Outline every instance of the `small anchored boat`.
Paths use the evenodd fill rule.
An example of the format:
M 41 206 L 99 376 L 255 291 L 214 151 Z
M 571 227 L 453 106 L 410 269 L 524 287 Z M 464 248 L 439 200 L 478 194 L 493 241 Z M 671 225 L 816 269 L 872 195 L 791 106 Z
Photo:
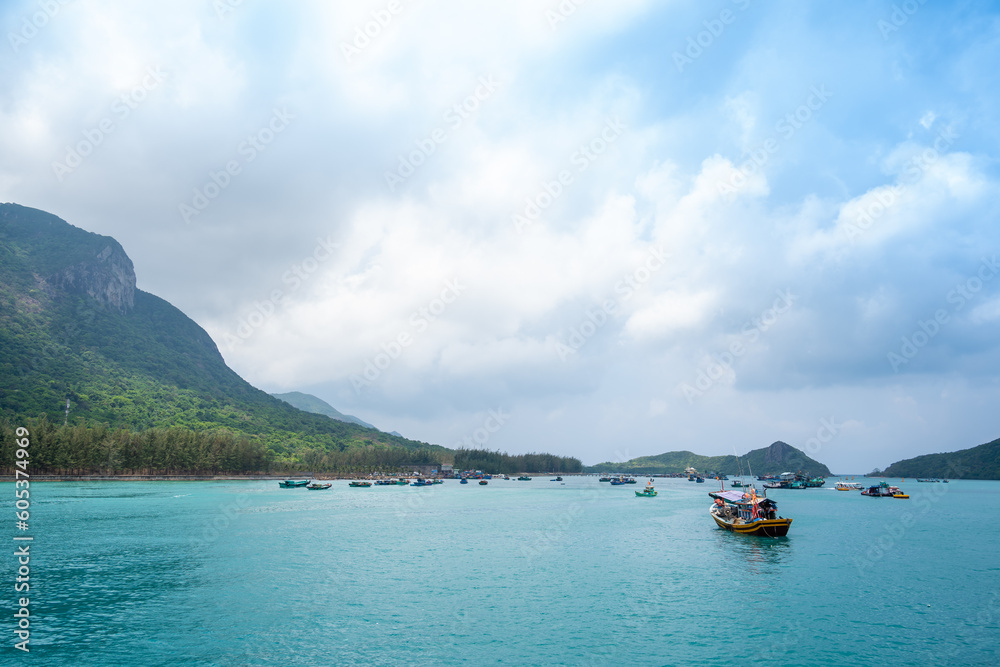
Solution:
M 371 487 L 373 482 L 367 481 L 359 481 L 355 480 L 350 482 L 349 485 L 351 487 Z
M 532 478 L 528 476 L 519 476 L 517 479 L 517 481 L 531 481 Z
M 310 483 L 309 480 L 286 480 L 279 482 L 279 487 L 284 488 L 294 488 L 307 486 Z
M 863 485 L 859 483 L 855 482 L 848 482 L 840 481 L 836 483 L 835 489 L 839 491 L 860 491 L 863 489 Z
M 305 486 L 309 490 L 323 490 L 328 489 L 332 487 L 332 483 L 322 483 L 314 482 Z
M 635 495 L 638 497 L 655 497 L 657 493 L 654 488 L 652 481 L 649 481 L 645 487 L 642 491 L 635 491 Z
M 758 498 L 754 489 L 750 486 L 750 492 L 730 491 L 710 492 L 709 495 L 716 500 L 710 509 L 710 514 L 719 527 L 735 533 L 768 537 L 782 537 L 787 535 L 792 519 L 778 516 L 776 502 L 767 498 Z
M 488 483 L 489 482 L 485 479 L 483 479 L 479 481 L 479 485 L 487 485 Z
M 882 481 L 877 485 L 873 485 L 868 488 L 861 491 L 861 494 L 870 497 L 893 497 L 894 495 L 893 488 L 897 491 L 896 487 L 890 487 L 886 482 Z

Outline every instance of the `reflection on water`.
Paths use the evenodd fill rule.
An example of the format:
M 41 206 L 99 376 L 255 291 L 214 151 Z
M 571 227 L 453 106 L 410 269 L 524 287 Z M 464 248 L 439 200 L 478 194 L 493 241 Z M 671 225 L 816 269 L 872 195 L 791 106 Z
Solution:
M 738 535 L 722 529 L 717 529 L 714 535 L 718 548 L 725 553 L 731 565 L 739 568 L 752 575 L 773 575 L 774 568 L 781 566 L 790 554 L 794 542 L 790 537 L 769 538 L 744 535 Z

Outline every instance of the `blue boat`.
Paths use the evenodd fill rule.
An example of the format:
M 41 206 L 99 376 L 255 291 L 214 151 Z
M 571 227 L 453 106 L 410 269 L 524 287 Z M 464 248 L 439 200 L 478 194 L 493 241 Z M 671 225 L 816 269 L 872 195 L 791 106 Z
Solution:
M 460 484 L 468 484 L 468 480 L 466 478 L 462 478 L 460 482 Z

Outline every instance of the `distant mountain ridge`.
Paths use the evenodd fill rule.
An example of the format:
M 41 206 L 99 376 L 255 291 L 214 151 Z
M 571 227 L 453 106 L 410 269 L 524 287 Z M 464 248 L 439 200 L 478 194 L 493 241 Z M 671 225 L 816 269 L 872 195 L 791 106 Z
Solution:
M 776 441 L 767 447 L 751 451 L 737 459 L 735 455 L 715 456 L 703 456 L 687 451 L 674 451 L 654 456 L 640 457 L 624 462 L 606 462 L 587 467 L 585 472 L 616 472 L 636 474 L 665 474 L 682 473 L 688 466 L 701 472 L 710 471 L 728 475 L 739 474 L 742 466 L 743 475 L 752 471 L 754 475 L 777 474 L 784 472 L 798 472 L 813 476 L 831 476 L 831 472 L 826 465 L 814 460 L 798 449 L 781 441 Z
M 374 426 L 352 415 L 347 415 L 342 413 L 323 400 L 313 395 L 297 391 L 284 393 L 272 393 L 271 395 L 303 411 L 325 415 L 335 420 L 352 423 L 372 429 L 379 430 Z
M 888 477 L 914 477 L 993 480 L 1000 480 L 1000 438 L 993 441 L 974 447 L 949 453 L 939 453 L 920 456 L 896 462 L 881 472 Z

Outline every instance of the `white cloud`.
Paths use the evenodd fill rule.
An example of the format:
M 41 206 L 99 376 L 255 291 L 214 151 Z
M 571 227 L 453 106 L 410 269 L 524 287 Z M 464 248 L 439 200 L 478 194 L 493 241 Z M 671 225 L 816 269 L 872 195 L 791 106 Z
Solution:
M 348 63 L 342 49 L 385 3 L 317 2 L 279 7 L 244 2 L 222 18 L 207 3 L 187 0 L 162 6 L 67 4 L 45 31 L 0 65 L 0 199 L 46 208 L 80 226 L 119 237 L 136 262 L 140 285 L 172 301 L 208 328 L 235 369 L 260 387 L 322 391 L 338 408 L 405 424 L 415 437 L 438 442 L 491 401 L 519 409 L 517 424 L 497 437 L 512 449 L 554 449 L 600 460 L 620 437 L 645 443 L 634 455 L 747 439 L 741 451 L 782 438 L 799 445 L 815 431 L 815 405 L 857 427 L 828 454 L 846 465 L 860 456 L 866 469 L 889 462 L 871 453 L 897 432 L 926 444 L 955 425 L 968 438 L 985 436 L 969 400 L 982 388 L 954 381 L 947 407 L 931 409 L 950 373 L 968 363 L 964 327 L 950 327 L 914 360 L 919 380 L 893 376 L 884 356 L 915 322 L 940 308 L 949 288 L 996 245 L 995 89 L 984 59 L 943 52 L 932 70 L 899 56 L 898 47 L 921 48 L 937 28 L 913 24 L 887 44 L 850 34 L 881 17 L 870 7 L 814 9 L 816 22 L 757 5 L 681 75 L 667 55 L 698 26 L 700 9 L 689 3 L 584 3 L 554 27 L 547 16 L 560 2 L 407 3 Z M 63 184 L 52 175 L 52 162 L 108 113 L 116 97 L 131 90 L 148 66 L 160 66 L 169 76 Z M 189 226 L 181 223 L 176 208 L 228 161 L 278 106 L 287 106 L 296 118 Z M 693 405 L 672 393 L 772 307 L 777 289 L 797 294 L 795 305 L 736 359 L 732 374 Z M 565 362 L 554 349 L 606 299 L 618 299 L 619 309 Z M 413 339 L 366 393 L 355 394 L 349 381 L 404 333 Z M 384 176 L 438 128 L 446 133 L 403 184 L 390 191 Z M 775 127 L 822 83 L 834 94 L 789 137 Z M 573 177 L 520 232 L 512 222 L 565 170 Z M 312 255 L 317 237 L 332 239 L 338 247 L 297 285 L 284 276 Z M 968 318 L 986 340 L 1000 317 L 993 292 L 985 293 Z M 277 289 L 285 298 L 231 350 L 225 342 Z M 498 86 L 455 125 L 445 114 L 481 87 L 480 77 L 493 77 Z M 413 324 L 454 279 L 467 287 L 424 328 Z M 761 164 L 751 158 L 769 135 L 781 139 Z M 995 370 L 993 352 L 977 341 L 978 367 Z M 640 274 L 654 249 L 670 255 L 662 267 Z M 579 152 L 596 140 L 602 152 L 580 164 Z M 609 121 L 623 126 L 612 142 L 600 139 Z M 4 10 L 14 23 L 32 2 Z M 960 65 L 960 87 L 944 75 Z M 662 435 L 667 422 L 676 427 L 676 442 Z M 930 429 L 912 428 L 916 414 Z

